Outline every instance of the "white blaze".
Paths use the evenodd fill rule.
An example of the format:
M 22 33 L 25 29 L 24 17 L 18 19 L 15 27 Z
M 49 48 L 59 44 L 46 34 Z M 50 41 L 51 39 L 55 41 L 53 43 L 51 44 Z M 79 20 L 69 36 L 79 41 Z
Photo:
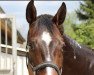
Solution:
M 51 38 L 50 34 L 49 33 L 45 31 L 46 32 L 43 32 L 42 36 L 42 40 L 45 41 L 45 42 L 48 47 L 52 39 Z
M 46 59 L 48 60 L 46 61 L 51 61 L 51 59 L 49 55 Z
M 50 55 L 49 54 L 50 54 L 49 51 L 49 45 L 52 40 L 52 39 L 49 33 L 45 31 L 42 33 L 42 40 L 46 43 L 47 51 L 48 49 L 48 55 L 46 59 L 47 61 L 51 61 Z
M 52 75 L 52 68 L 48 67 L 46 68 L 47 74 L 48 75 Z

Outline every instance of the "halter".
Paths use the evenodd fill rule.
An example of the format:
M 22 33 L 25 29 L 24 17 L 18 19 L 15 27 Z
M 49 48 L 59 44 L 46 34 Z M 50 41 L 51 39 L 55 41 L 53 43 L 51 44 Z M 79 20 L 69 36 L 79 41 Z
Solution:
M 51 67 L 51 68 L 55 69 L 58 74 L 59 75 L 61 75 L 61 73 L 57 65 L 51 62 L 46 61 L 41 63 L 42 64 L 36 65 L 38 66 L 33 66 L 30 62 L 28 54 L 28 51 L 27 51 L 26 56 L 26 63 L 28 68 L 28 63 L 30 63 L 30 67 L 31 67 L 33 72 L 35 72 L 47 67 Z M 28 50 L 30 49 L 28 48 L 30 48 L 28 44 L 26 46 L 26 50 Z M 27 59 L 28 59 L 28 60 L 27 61 Z

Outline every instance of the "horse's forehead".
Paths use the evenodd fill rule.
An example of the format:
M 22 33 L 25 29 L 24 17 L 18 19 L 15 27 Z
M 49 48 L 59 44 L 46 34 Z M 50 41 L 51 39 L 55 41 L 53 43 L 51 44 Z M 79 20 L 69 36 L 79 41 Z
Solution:
M 44 30 L 41 36 L 41 38 L 46 44 L 48 46 L 52 40 L 52 38 L 49 32 L 45 31 Z

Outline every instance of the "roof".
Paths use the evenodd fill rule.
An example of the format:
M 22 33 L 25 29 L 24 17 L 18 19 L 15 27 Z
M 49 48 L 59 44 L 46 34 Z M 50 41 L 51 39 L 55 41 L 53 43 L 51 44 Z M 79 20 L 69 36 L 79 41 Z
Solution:
M 0 13 L 6 13 L 4 11 L 0 6 Z

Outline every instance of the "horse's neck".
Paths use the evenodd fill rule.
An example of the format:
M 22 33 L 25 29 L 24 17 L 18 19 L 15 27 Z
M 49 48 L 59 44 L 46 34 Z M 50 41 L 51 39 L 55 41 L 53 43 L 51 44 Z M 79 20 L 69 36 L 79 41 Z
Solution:
M 81 45 L 74 40 L 72 39 L 68 36 L 64 34 L 63 37 L 64 37 L 65 47 L 65 51 L 64 49 L 65 52 L 69 51 L 70 52 L 74 52 L 79 55 L 82 56 L 87 56 L 85 55 L 90 56 L 94 56 L 94 52 L 92 51 L 90 51 L 92 50 L 83 45 Z
M 86 57 L 87 59 L 92 60 L 92 58 L 94 62 L 94 52 L 89 48 L 83 45 L 80 47 L 82 47 L 79 51 L 81 55 Z
M 65 44 L 65 49 L 66 47 L 65 51 L 67 51 L 71 52 L 75 51 L 78 46 L 81 47 L 76 41 L 72 39 L 68 36 L 64 34 L 63 36 Z
M 75 72 L 79 73 L 77 74 L 80 75 L 84 75 L 82 74 L 86 75 L 89 75 L 89 73 L 92 69 L 93 71 L 94 65 L 94 52 L 92 51 L 88 48 L 82 45 L 81 46 L 78 44 L 74 42 L 72 43 L 70 45 L 70 42 L 72 42 L 72 38 L 71 40 L 68 36 L 64 35 L 63 35 L 66 46 L 64 48 L 64 52 L 65 50 L 64 55 L 64 70 L 67 72 L 69 72 L 69 71 L 68 68 L 72 70 L 70 72 L 73 73 L 73 74 L 70 75 L 75 75 L 74 72 L 75 69 Z M 75 50 L 76 59 L 74 59 L 74 52 L 73 54 L 74 51 Z M 73 47 L 71 46 L 74 45 Z M 82 72 L 81 70 L 82 68 Z M 92 75 L 91 73 L 90 75 Z M 87 74 L 86 73 L 87 71 Z
M 64 54 L 64 58 L 67 59 L 68 59 L 68 61 L 73 60 L 76 58 L 76 45 L 75 41 L 68 36 L 64 34 L 63 36 L 65 44 L 64 48 L 63 46 Z M 69 58 L 70 58 L 71 59 L 69 59 Z
M 79 44 L 75 41 L 66 35 L 63 35 L 65 43 L 66 46 L 64 48 L 65 58 L 69 60 L 69 61 L 73 59 L 75 62 L 74 57 L 75 55 L 78 60 L 78 57 L 80 61 L 88 62 L 92 62 L 93 61 L 94 63 L 94 52 L 92 51 L 90 50 L 92 49 L 90 49 L 85 46 Z

